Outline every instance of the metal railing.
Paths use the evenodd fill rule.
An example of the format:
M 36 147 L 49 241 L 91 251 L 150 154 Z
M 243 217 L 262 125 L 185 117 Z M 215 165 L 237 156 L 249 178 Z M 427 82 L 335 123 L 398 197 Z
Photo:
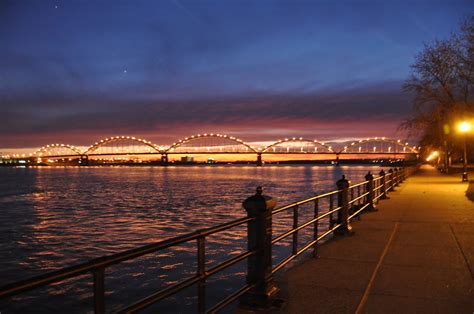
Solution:
M 164 288 L 122 308 L 117 312 L 124 313 L 136 312 L 194 285 L 197 285 L 197 313 L 215 313 L 239 299 L 248 306 L 264 306 L 268 300 L 261 301 L 262 294 L 270 300 L 269 286 L 274 285 L 271 278 L 274 274 L 303 253 L 312 248 L 313 254 L 317 254 L 317 247 L 319 242 L 333 233 L 351 233 L 350 221 L 366 210 L 375 210 L 375 204 L 382 199 L 401 182 L 414 171 L 415 167 L 391 170 L 387 173 L 381 171 L 380 176 L 374 178 L 370 173 L 366 177 L 366 181 L 351 185 L 343 178 L 337 182 L 338 189 L 275 209 L 268 208 L 265 202 L 259 203 L 261 195 L 254 195 L 257 206 L 256 210 L 248 210 L 248 216 L 210 228 L 200 230 L 156 243 L 150 244 L 115 254 L 94 259 L 86 262 L 6 285 L 0 288 L 0 299 L 11 297 L 41 287 L 92 273 L 93 291 L 93 307 L 95 313 L 105 313 L 105 271 L 108 267 L 185 243 L 195 241 L 197 249 L 197 269 L 194 275 Z M 247 223 L 248 237 L 248 250 L 226 260 L 210 268 L 206 268 L 206 237 Z M 246 259 L 248 264 L 246 285 L 211 307 L 206 304 L 206 280 L 211 276 Z M 272 217 L 292 210 L 292 225 L 290 230 L 276 236 L 272 234 Z M 274 266 L 271 255 L 272 247 L 291 236 L 291 254 Z M 304 205 L 312 205 L 312 219 L 300 223 L 299 208 Z M 309 242 L 299 245 L 299 233 L 307 228 L 312 228 L 312 237 Z M 320 222 L 324 219 L 329 221 L 327 230 L 320 230 Z

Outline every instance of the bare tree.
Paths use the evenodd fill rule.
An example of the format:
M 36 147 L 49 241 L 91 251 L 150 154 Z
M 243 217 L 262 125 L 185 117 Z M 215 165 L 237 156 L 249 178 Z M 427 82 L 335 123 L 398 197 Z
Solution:
M 453 123 L 461 118 L 474 115 L 474 16 L 470 16 L 461 26 L 459 34 L 453 34 L 446 40 L 437 40 L 430 44 L 426 44 L 423 50 L 415 57 L 415 61 L 411 68 L 411 74 L 403 86 L 404 90 L 413 94 L 413 115 L 403 123 L 401 127 L 421 137 L 421 146 L 444 147 L 448 152 L 451 141 Z

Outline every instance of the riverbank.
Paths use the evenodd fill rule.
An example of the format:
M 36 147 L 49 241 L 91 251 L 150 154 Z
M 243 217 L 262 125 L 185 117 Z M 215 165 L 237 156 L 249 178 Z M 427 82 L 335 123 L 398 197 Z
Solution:
M 306 261 L 288 270 L 282 283 L 287 305 L 281 311 L 291 313 L 472 313 L 474 309 L 474 204 L 466 197 L 467 183 L 461 183 L 457 175 L 441 175 L 432 167 L 424 166 L 391 194 L 390 200 L 380 203 L 378 211 L 364 214 L 361 221 L 353 222 L 355 234 L 351 236 L 334 238 L 320 247 L 319 258 Z

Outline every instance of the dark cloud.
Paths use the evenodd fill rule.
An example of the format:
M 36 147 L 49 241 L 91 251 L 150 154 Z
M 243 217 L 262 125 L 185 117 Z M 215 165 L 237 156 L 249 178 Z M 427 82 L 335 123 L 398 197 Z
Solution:
M 94 96 L 75 98 L 71 95 L 50 95 L 46 98 L 23 98 L 21 104 L 14 104 L 14 99 L 8 99 L 1 107 L 8 108 L 0 118 L 0 138 L 3 145 L 14 146 L 32 145 L 45 135 L 61 133 L 63 138 L 68 134 L 85 133 L 84 138 L 73 137 L 82 144 L 90 143 L 92 134 L 98 137 L 114 134 L 146 134 L 160 141 L 169 141 L 173 138 L 185 136 L 191 132 L 222 131 L 262 134 L 265 129 L 280 129 L 279 134 L 266 134 L 264 139 L 283 135 L 285 129 L 292 133 L 296 131 L 314 136 L 323 136 L 327 138 L 334 138 L 345 133 L 350 134 L 354 128 L 363 130 L 367 133 L 374 124 L 379 126 L 387 122 L 394 128 L 409 110 L 410 105 L 408 96 L 402 93 L 396 81 L 384 84 L 339 90 L 330 90 L 300 95 L 259 93 L 248 96 L 220 96 L 213 98 L 172 100 L 148 99 L 125 100 Z M 25 135 L 20 143 L 11 137 Z
M 2 0 L 0 7 L 0 147 L 36 146 L 55 141 L 86 144 L 100 137 L 121 134 L 139 135 L 159 143 L 168 143 L 191 133 L 206 132 L 225 132 L 239 134 L 249 140 L 269 140 L 286 135 L 335 138 L 395 133 L 397 126 L 409 111 L 410 99 L 400 91 L 401 82 L 407 77 L 410 63 L 425 41 L 448 35 L 457 25 L 462 16 L 474 8 L 472 1 L 463 0 L 447 1 L 396 1 L 389 4 L 375 1 L 342 0 L 336 3 L 332 1 L 194 1 L 184 0 L 162 1 L 70 1 Z

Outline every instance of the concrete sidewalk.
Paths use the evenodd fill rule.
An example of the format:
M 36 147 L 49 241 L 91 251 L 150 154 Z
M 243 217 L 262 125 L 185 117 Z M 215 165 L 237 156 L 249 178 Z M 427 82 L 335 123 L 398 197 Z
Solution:
M 472 314 L 474 310 L 474 203 L 465 198 L 467 183 L 460 183 L 460 176 L 441 176 L 432 167 L 424 166 L 416 175 L 411 177 L 389 195 L 390 199 L 379 203 L 378 211 L 364 214 L 361 221 L 353 222 L 355 235 L 347 237 L 338 237 L 321 246 L 319 258 L 305 261 L 286 271 L 284 282 L 287 303 L 282 312 L 289 313 L 461 313 Z

